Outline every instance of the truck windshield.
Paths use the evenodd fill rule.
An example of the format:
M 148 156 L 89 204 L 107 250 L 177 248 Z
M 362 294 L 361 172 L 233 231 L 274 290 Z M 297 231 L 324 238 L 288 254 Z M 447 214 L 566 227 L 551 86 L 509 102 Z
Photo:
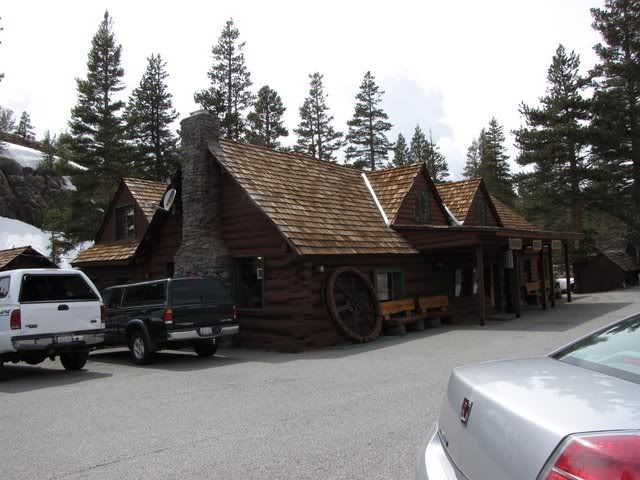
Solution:
M 60 301 L 62 302 L 73 301 L 89 301 L 99 299 L 94 292 L 80 275 L 32 275 L 26 274 L 23 278 L 20 301 L 25 302 Z
M 622 321 L 597 332 L 573 344 L 554 355 L 555 358 L 564 362 L 579 366 L 627 380 L 636 383 L 640 383 L 640 315 Z
M 227 290 L 219 280 L 215 279 L 178 279 L 170 282 L 171 298 L 171 303 L 175 305 L 200 304 L 218 304 L 231 303 L 231 299 Z

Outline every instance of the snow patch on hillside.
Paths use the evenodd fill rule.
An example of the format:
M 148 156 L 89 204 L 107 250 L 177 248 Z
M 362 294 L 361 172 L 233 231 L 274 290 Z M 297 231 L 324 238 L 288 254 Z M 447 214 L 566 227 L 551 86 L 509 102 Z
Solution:
M 49 233 L 27 223 L 17 220 L 4 217 L 0 217 L 0 250 L 26 246 L 30 246 L 42 254 L 47 256 L 50 255 L 49 242 L 50 238 Z M 85 242 L 77 248 L 64 255 L 60 265 L 61 268 L 71 268 L 69 262 L 75 258 L 80 252 L 92 245 L 92 242 Z
M 43 160 L 43 152 L 32 148 L 7 142 L 2 142 L 0 149 L 0 156 L 13 160 L 20 164 L 24 168 L 38 169 L 37 168 Z M 88 169 L 74 162 L 69 162 L 69 165 L 81 170 L 86 170 Z M 56 162 L 60 161 L 60 157 L 54 157 Z

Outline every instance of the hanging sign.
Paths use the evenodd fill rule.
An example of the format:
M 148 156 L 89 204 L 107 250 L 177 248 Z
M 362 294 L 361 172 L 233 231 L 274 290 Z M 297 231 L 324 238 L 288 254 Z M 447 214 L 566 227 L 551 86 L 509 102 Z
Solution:
M 532 243 L 532 249 L 535 250 L 541 250 L 542 248 L 542 240 L 533 240 Z
M 508 245 L 510 250 L 521 250 L 523 242 L 521 238 L 509 238 L 508 241 Z
M 513 269 L 514 267 L 514 255 L 512 250 L 506 250 L 504 254 L 504 268 L 507 269 Z
M 556 251 L 560 251 L 562 247 L 562 244 L 560 240 L 552 240 L 551 247 L 552 245 L 552 250 Z

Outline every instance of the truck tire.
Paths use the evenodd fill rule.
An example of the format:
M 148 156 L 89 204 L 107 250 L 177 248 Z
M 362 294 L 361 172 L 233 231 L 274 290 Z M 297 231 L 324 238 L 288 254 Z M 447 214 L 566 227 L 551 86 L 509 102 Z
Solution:
M 69 371 L 79 370 L 83 368 L 87 361 L 88 356 L 88 352 L 72 352 L 70 353 L 64 353 L 60 355 L 60 360 L 64 368 Z
M 130 355 L 133 362 L 139 365 L 146 365 L 152 362 L 153 354 L 151 351 L 149 343 L 141 330 L 134 330 L 129 339 L 129 345 Z
M 216 343 L 211 340 L 203 342 L 199 342 L 194 345 L 194 350 L 196 354 L 200 357 L 209 357 L 214 356 L 216 352 L 218 347 Z

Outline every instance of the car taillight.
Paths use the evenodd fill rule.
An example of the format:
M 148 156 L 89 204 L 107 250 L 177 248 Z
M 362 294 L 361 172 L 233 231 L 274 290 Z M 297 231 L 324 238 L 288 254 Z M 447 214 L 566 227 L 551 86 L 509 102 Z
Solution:
M 106 309 L 104 305 L 102 303 L 100 306 L 100 317 L 101 323 L 105 323 L 106 321 Z
M 631 480 L 640 480 L 640 432 L 634 431 L 627 432 L 612 432 L 578 435 L 571 436 L 560 448 L 559 453 L 554 454 L 555 462 L 547 468 L 546 474 L 540 477 L 544 480 L 598 480 L 602 479 Z
M 234 321 L 237 320 L 237 309 L 236 305 L 233 305 L 232 310 L 232 317 Z
M 172 324 L 173 322 L 173 309 L 171 308 L 169 308 L 165 310 L 164 314 L 164 318 L 165 324 Z
M 21 325 L 21 314 L 20 309 L 16 309 L 11 312 L 10 319 L 10 329 L 13 330 L 19 330 L 22 328 Z

